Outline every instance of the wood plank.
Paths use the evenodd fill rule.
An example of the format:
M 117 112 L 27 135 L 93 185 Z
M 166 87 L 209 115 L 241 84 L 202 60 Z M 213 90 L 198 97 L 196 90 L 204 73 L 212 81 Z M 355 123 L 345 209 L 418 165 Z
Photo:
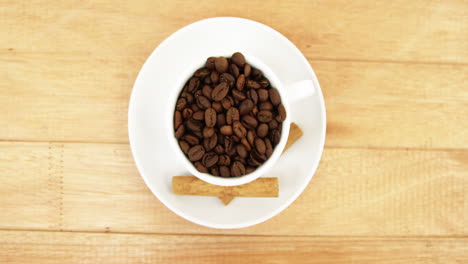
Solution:
M 468 235 L 468 150 L 441 151 L 352 149 L 326 148 L 318 171 L 302 195 L 286 210 L 267 222 L 248 228 L 237 230 L 215 230 L 192 224 L 174 214 L 155 198 L 144 184 L 134 165 L 128 144 L 97 144 L 65 143 L 57 146 L 57 152 L 62 153 L 59 159 L 47 159 L 49 155 L 48 144 L 3 142 L 0 148 L 0 165 L 8 174 L 2 174 L 2 181 L 9 178 L 10 184 L 0 184 L 0 229 L 23 229 L 34 228 L 48 230 L 61 230 L 108 232 L 183 233 L 251 234 L 280 235 L 297 235 L 422 236 L 435 235 L 439 236 Z M 42 171 L 49 167 L 61 168 L 51 181 L 60 183 L 59 191 L 49 191 L 62 196 L 52 199 L 61 201 L 59 210 L 47 204 L 52 198 L 42 184 L 19 185 L 11 182 L 43 182 L 52 177 Z M 35 158 L 24 157 L 16 162 L 11 162 L 12 158 L 26 153 L 34 153 Z M 58 227 L 56 222 L 57 217 L 61 219 Z M 32 195 L 43 191 L 45 195 Z M 42 207 L 49 210 L 41 214 Z M 44 160 L 48 162 L 39 163 L 35 160 Z
M 404 238 L 385 239 L 381 238 L 305 237 L 228 236 L 170 235 L 116 234 L 109 234 L 52 232 L 0 231 L 0 263 L 20 263 L 82 263 L 188 263 L 330 263 L 409 263 L 413 264 L 422 263 L 464 263 L 468 262 L 467 238 Z
M 335 62 L 311 62 L 320 80 L 325 96 L 328 117 L 327 146 L 339 147 L 458 148 L 468 148 L 468 91 L 465 84 L 468 76 L 468 66 L 379 63 Z M 144 58 L 104 57 L 93 63 L 93 67 L 89 67 L 89 58 L 77 55 L 51 54 L 18 54 L 4 61 L 6 72 L 0 72 L 0 77 L 7 82 L 0 83 L 0 107 L 0 139 L 13 140 L 47 141 L 51 140 L 120 143 L 127 143 L 127 107 L 133 81 Z
M 5 37 L 0 39 L 0 48 L 4 52 L 11 48 L 19 52 L 74 53 L 90 57 L 103 54 L 128 54 L 130 58 L 138 54 L 147 54 L 159 43 L 173 32 L 190 23 L 205 18 L 219 16 L 235 16 L 253 19 L 271 26 L 284 34 L 290 39 L 310 58 L 402 61 L 417 61 L 459 63 L 468 63 L 468 17 L 466 13 L 468 2 L 461 0 L 435 1 L 414 0 L 410 2 L 402 0 L 377 3 L 371 0 L 350 2 L 345 0 L 323 1 L 296 0 L 292 1 L 259 1 L 243 0 L 223 3 L 213 0 L 195 4 L 183 0 L 169 1 L 95 1 L 85 2 L 76 0 L 63 2 L 37 0 L 35 1 L 11 1 L 3 5 L 0 30 Z

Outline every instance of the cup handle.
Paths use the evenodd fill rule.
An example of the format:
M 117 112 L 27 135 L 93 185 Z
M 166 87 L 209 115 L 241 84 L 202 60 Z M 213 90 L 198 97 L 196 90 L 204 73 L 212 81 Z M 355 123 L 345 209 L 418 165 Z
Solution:
M 302 80 L 286 85 L 287 97 L 288 100 L 290 104 L 294 103 L 311 96 L 315 94 L 315 86 L 313 80 Z

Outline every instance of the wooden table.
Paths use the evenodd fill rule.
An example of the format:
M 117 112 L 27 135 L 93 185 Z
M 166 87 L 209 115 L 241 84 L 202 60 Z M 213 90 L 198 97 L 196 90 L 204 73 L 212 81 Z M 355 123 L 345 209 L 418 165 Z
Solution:
M 459 0 L 433 1 L 330 1 L 212 1 L 19 1 L 3 1 L 0 5 L 0 263 L 356 263 L 468 263 L 468 2 Z M 200 19 L 215 16 L 238 16 L 256 20 L 277 29 L 298 46 L 316 71 L 325 96 L 328 118 L 326 148 L 317 173 L 303 194 L 286 210 L 271 220 L 253 227 L 236 230 L 215 230 L 193 224 L 175 215 L 153 196 L 139 176 L 130 152 L 127 134 L 127 109 L 132 86 L 138 72 L 147 57 L 162 40 L 181 27 Z

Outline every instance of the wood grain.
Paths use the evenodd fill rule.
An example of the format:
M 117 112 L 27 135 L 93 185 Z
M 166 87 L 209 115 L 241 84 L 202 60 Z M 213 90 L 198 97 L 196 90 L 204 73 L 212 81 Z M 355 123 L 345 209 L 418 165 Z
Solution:
M 377 236 L 468 235 L 468 196 L 468 151 L 404 150 L 379 150 L 330 148 L 326 149 L 320 166 L 309 187 L 289 208 L 271 220 L 253 227 L 237 230 L 217 230 L 205 228 L 188 222 L 172 213 L 152 195 L 141 179 L 134 165 L 128 144 L 89 144 L 73 143 L 55 144 L 51 151 L 48 144 L 4 142 L 0 144 L 0 166 L 9 173 L 1 179 L 10 179 L 0 187 L 0 229 L 28 229 L 89 231 L 108 232 L 191 233 L 255 234 L 274 235 L 342 235 Z M 60 168 L 59 173 L 49 174 L 48 170 L 39 170 L 36 161 L 43 161 L 42 168 Z M 42 182 L 54 182 L 50 190 L 44 190 L 48 184 Z M 61 157 L 48 159 L 51 155 Z
M 353 238 L 339 237 L 329 238 L 295 237 L 233 236 L 203 236 L 193 235 L 187 236 L 159 235 L 115 234 L 73 233 L 63 232 L 38 232 L 0 231 L 0 262 L 9 264 L 42 263 L 72 263 L 169 263 L 173 264 L 184 263 L 305 263 L 410 263 L 414 264 L 439 263 L 466 263 L 468 259 L 468 253 L 465 248 L 468 243 L 468 238 L 419 238 L 415 239 L 399 238 L 390 239 L 380 238 Z

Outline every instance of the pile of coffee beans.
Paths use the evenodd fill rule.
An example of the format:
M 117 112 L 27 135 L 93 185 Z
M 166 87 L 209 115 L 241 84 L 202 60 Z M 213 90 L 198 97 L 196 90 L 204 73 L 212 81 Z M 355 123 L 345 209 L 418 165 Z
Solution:
M 187 157 L 194 165 L 198 171 L 222 177 L 238 177 L 252 172 L 269 158 L 281 138 L 282 124 L 286 117 L 286 112 L 277 89 L 272 87 L 268 79 L 264 77 L 261 71 L 248 64 L 243 54 L 236 52 L 230 58 L 222 57 L 210 57 L 206 60 L 205 67 L 197 69 L 185 85 L 177 100 L 174 115 L 174 131 L 180 147 Z

